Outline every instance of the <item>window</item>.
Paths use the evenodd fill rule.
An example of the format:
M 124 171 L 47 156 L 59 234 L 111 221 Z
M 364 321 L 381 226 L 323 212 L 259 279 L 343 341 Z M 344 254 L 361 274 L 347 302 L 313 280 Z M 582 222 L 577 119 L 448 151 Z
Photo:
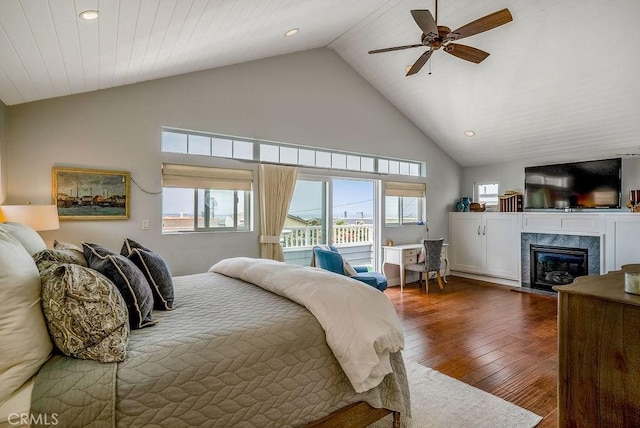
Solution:
M 163 233 L 193 231 L 250 231 L 251 219 L 251 190 L 254 171 L 217 168 L 199 167 L 187 165 L 163 164 Z
M 426 176 L 426 167 L 424 162 L 392 159 L 325 149 L 317 149 L 310 147 L 269 141 L 253 140 L 199 132 L 191 132 L 182 130 L 163 128 L 161 146 L 163 152 L 188 154 L 266 162 L 329 169 L 353 171 L 421 177 Z
M 335 177 L 304 176 L 297 179 L 281 237 L 281 241 L 284 248 L 284 258 L 287 263 L 304 265 L 308 266 L 311 261 L 311 250 L 313 246 L 331 243 L 341 249 L 344 259 L 356 265 L 373 265 L 375 260 L 375 239 L 377 219 L 375 198 L 377 185 L 375 180 L 352 179 Z
M 387 181 L 385 187 L 385 225 L 417 224 L 425 218 L 424 214 L 426 206 L 426 183 L 393 182 Z
M 488 183 L 480 183 L 476 184 L 476 202 L 486 204 L 487 207 L 497 207 L 499 198 L 499 183 L 495 182 Z

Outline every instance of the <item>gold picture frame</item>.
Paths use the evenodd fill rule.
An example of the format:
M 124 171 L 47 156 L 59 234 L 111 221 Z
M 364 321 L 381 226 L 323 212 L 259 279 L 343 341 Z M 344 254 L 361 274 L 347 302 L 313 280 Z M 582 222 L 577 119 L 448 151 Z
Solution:
M 61 221 L 78 220 L 124 220 L 129 219 L 130 207 L 130 173 L 126 171 L 120 171 L 74 168 L 52 167 L 52 199 L 58 210 L 58 214 Z

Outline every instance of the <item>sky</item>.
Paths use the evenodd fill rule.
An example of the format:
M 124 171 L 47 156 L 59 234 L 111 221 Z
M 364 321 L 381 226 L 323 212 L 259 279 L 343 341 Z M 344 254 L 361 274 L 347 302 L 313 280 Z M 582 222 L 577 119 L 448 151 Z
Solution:
M 361 216 L 372 219 L 374 211 L 374 182 L 362 180 L 333 179 L 333 218 L 344 218 L 345 210 L 348 218 L 357 218 Z M 304 219 L 317 218 L 322 217 L 322 191 L 323 181 L 308 181 L 298 180 L 290 207 L 289 213 Z

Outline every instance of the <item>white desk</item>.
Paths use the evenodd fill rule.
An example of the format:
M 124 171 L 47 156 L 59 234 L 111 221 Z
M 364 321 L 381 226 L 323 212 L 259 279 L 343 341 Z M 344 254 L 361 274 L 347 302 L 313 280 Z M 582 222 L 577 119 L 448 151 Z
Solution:
M 423 247 L 422 243 L 417 243 L 415 244 L 407 244 L 391 246 L 383 246 L 383 264 L 382 266 L 383 272 L 388 279 L 390 277 L 387 273 L 388 265 L 392 265 L 399 266 L 400 270 L 400 280 L 401 292 L 402 292 L 406 282 L 406 273 L 404 268 L 406 265 L 418 263 L 418 257 Z M 441 258 L 445 264 L 442 275 L 445 283 L 449 265 L 448 256 L 448 244 L 444 243 L 442 247 Z

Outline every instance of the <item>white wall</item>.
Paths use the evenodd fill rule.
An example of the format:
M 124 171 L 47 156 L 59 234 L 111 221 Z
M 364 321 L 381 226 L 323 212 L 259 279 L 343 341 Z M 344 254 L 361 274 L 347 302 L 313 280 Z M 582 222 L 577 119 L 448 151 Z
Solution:
M 259 61 L 111 89 L 8 107 L 8 203 L 49 203 L 51 199 L 51 167 L 58 166 L 126 170 L 147 191 L 156 192 L 161 189 L 161 162 L 185 160 L 180 156 L 160 153 L 160 126 L 167 126 L 254 138 L 426 161 L 428 172 L 428 216 L 433 236 L 448 236 L 448 212 L 460 189 L 461 168 L 330 49 L 317 49 Z M 161 196 L 145 193 L 132 183 L 131 194 L 131 218 L 127 221 L 102 221 L 62 222 L 60 230 L 42 233 L 46 240 L 58 239 L 77 243 L 84 241 L 100 243 L 113 250 L 119 250 L 124 236 L 137 240 L 164 256 L 175 275 L 205 271 L 214 262 L 229 256 L 259 256 L 258 233 L 199 233 L 180 235 L 161 235 Z M 383 228 L 381 241 L 414 242 L 419 233 L 417 227 Z M 199 164 L 220 164 L 215 159 L 198 157 Z M 151 230 L 141 230 L 142 219 L 151 219 Z
M 6 130 L 8 126 L 8 122 L 7 118 L 8 114 L 8 107 L 0 100 L 0 203 L 1 205 L 6 196 L 7 181 L 6 154 L 7 147 Z
M 474 183 L 489 182 L 494 180 L 500 183 L 499 190 L 501 194 L 508 190 L 514 190 L 520 192 L 524 192 L 524 170 L 525 166 L 533 166 L 538 165 L 525 162 L 509 162 L 482 166 L 462 168 L 462 194 L 459 196 L 473 196 Z M 640 158 L 625 158 L 622 165 L 623 169 L 622 180 L 622 205 L 625 205 L 629 190 L 634 189 L 640 189 Z M 576 158 L 576 161 L 589 160 L 593 160 Z M 625 207 L 622 211 L 628 211 Z

